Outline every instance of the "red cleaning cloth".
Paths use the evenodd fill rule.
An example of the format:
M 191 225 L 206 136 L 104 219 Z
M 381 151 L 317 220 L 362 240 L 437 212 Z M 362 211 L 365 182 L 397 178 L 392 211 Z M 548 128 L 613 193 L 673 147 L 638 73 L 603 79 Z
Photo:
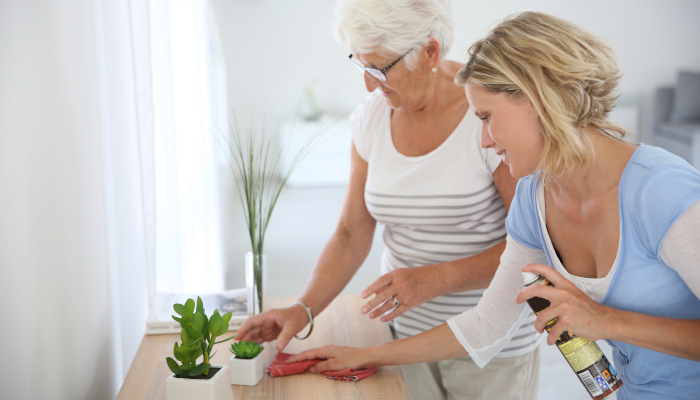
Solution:
M 306 371 L 317 363 L 324 360 L 318 359 L 307 360 L 289 364 L 284 362 L 293 355 L 291 354 L 280 352 L 275 359 L 267 369 L 267 371 L 271 376 L 275 377 L 291 375 L 302 373 Z M 330 371 L 322 372 L 321 375 L 331 379 L 347 381 L 357 381 L 366 378 L 375 372 L 377 367 L 359 370 L 346 369 L 339 371 Z

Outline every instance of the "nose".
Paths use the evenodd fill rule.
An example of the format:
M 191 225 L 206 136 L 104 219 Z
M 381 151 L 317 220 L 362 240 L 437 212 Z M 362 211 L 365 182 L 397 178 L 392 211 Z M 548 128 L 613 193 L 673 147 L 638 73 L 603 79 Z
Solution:
M 364 75 L 363 75 L 366 87 L 366 90 L 371 93 L 372 92 L 377 88 L 381 86 L 382 84 L 379 80 L 367 72 L 364 72 Z
M 486 149 L 491 148 L 495 146 L 495 142 L 492 139 L 488 131 L 486 124 L 484 123 L 482 127 L 481 134 L 481 139 L 480 144 L 482 148 Z

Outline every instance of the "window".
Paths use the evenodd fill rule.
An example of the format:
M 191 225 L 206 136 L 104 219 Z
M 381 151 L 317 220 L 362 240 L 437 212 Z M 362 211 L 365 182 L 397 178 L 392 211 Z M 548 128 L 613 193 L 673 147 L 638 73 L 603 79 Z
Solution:
M 174 293 L 208 293 L 222 291 L 224 284 L 224 265 L 220 224 L 219 178 L 218 173 L 227 160 L 215 136 L 217 127 L 226 127 L 226 100 L 223 56 L 219 46 L 217 28 L 208 2 L 170 2 L 166 0 L 153 0 L 150 11 L 155 126 L 156 236 L 155 265 L 155 288 L 157 292 Z

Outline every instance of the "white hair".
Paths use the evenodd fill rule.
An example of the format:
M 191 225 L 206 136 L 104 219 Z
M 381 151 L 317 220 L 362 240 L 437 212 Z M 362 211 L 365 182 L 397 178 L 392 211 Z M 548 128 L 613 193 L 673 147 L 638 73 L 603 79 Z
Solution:
M 335 35 L 336 39 L 354 53 L 371 53 L 375 52 L 399 56 L 428 43 L 430 38 L 436 39 L 440 46 L 440 59 L 444 58 L 452 45 L 454 34 L 454 25 L 450 0 L 338 0 L 336 8 Z M 417 56 L 415 52 L 411 52 L 404 58 L 407 68 L 414 69 Z

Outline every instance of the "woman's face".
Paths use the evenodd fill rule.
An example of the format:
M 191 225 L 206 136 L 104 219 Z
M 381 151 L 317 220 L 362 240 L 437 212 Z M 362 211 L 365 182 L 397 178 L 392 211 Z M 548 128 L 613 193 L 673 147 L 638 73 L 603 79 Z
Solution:
M 408 70 L 405 63 L 405 59 L 402 59 L 389 70 L 385 73 L 387 80 L 382 82 L 368 73 L 364 73 L 364 77 L 366 88 L 370 93 L 379 89 L 385 98 L 388 105 L 394 109 L 402 108 L 408 110 L 418 109 L 424 106 L 424 94 L 426 91 L 426 86 L 418 78 L 423 71 L 419 68 L 412 70 Z M 367 67 L 382 69 L 391 64 L 398 57 L 392 56 L 385 56 L 378 53 L 358 53 L 353 57 L 361 64 Z
M 482 87 L 468 83 L 465 88 L 470 107 L 477 117 L 482 120 L 481 147 L 486 148 L 492 148 L 498 154 L 503 156 L 503 162 L 509 166 L 511 175 L 516 178 L 527 176 L 536 170 L 538 160 L 544 147 L 544 138 L 542 132 L 542 126 L 535 108 L 526 96 L 515 96 L 490 91 Z

